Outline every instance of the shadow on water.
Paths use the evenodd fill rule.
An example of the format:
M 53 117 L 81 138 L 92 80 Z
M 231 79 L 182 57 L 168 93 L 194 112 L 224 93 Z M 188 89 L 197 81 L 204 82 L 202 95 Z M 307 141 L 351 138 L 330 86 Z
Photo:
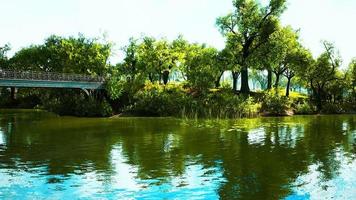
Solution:
M 0 178 L 0 197 L 34 196 L 42 198 L 49 194 L 62 198 L 93 197 L 116 198 L 177 198 L 266 199 L 301 199 L 316 198 L 318 194 L 335 198 L 346 198 L 356 194 L 346 187 L 355 188 L 356 175 L 355 166 L 356 115 L 336 116 L 302 116 L 282 118 L 264 118 L 233 120 L 201 120 L 193 121 L 164 118 L 85 119 L 81 118 L 59 117 L 44 112 L 0 111 Z M 337 194 L 336 189 L 345 192 Z

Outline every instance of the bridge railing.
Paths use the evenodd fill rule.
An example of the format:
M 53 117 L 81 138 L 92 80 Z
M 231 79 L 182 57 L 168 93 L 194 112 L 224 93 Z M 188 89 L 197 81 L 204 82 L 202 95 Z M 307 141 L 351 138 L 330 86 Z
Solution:
M 0 69 L 0 79 L 24 80 L 33 80 L 54 81 L 67 81 L 88 82 L 104 82 L 104 78 L 99 76 L 91 76 L 87 75 L 71 74 L 60 73 L 50 72 L 46 72 L 24 71 L 18 71 L 6 70 Z

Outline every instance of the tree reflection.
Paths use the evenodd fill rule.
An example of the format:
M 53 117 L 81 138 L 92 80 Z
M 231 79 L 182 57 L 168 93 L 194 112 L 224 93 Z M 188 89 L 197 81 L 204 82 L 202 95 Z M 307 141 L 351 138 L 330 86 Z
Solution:
M 356 129 L 355 116 L 316 116 L 284 118 L 263 118 L 228 121 L 209 120 L 205 121 L 184 121 L 172 119 L 91 119 L 61 118 L 39 114 L 4 114 L 0 115 L 0 126 L 6 137 L 5 147 L 0 150 L 0 164 L 9 168 L 33 169 L 39 166 L 46 166 L 48 174 L 68 176 L 72 174 L 83 174 L 89 172 L 95 172 L 104 176 L 107 183 L 114 179 L 119 169 L 116 162 L 123 162 L 130 166 L 135 167 L 135 181 L 142 180 L 156 180 L 141 190 L 148 190 L 155 185 L 171 184 L 173 188 L 188 188 L 190 183 L 186 180 L 182 180 L 177 183 L 173 183 L 177 177 L 187 177 L 190 166 L 201 166 L 203 179 L 195 180 L 204 186 L 204 180 L 215 180 L 218 187 L 217 192 L 221 199 L 280 199 L 292 194 L 295 182 L 301 175 L 309 173 L 310 166 L 317 165 L 316 170 L 323 176 L 318 180 L 322 183 L 335 178 L 340 170 L 340 163 L 337 154 L 341 153 L 353 161 L 355 152 L 355 133 Z M 119 154 L 112 152 L 117 146 L 120 150 Z M 114 158 L 121 155 L 124 160 Z M 203 177 L 214 177 L 209 179 Z

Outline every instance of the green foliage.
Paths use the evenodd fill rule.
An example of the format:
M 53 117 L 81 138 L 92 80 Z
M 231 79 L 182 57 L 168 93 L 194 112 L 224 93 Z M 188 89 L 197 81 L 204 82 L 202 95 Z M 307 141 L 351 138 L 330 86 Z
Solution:
M 346 73 L 346 84 L 348 89 L 350 101 L 356 104 L 356 59 L 353 59 L 349 65 L 349 67 Z
M 340 104 L 330 103 L 332 102 L 328 102 L 324 104 L 322 108 L 321 113 L 328 114 L 338 114 L 343 113 L 343 110 L 341 105 Z
M 134 99 L 135 103 L 131 107 L 127 108 L 127 112 L 132 112 L 139 115 L 150 116 L 177 116 L 181 111 L 185 102 L 189 102 L 188 97 L 182 87 L 177 85 L 171 84 L 164 86 L 157 84 L 147 83 L 143 89 L 139 91 L 134 95 Z
M 44 44 L 31 46 L 20 50 L 9 60 L 9 68 L 16 70 L 22 70 L 58 72 L 104 76 L 108 73 L 109 67 L 108 59 L 111 53 L 111 44 L 97 39 L 85 38 L 82 34 L 77 37 L 70 37 L 66 38 L 57 36 L 52 36 L 46 39 Z M 20 96 L 17 105 L 25 107 L 26 105 L 21 103 L 25 98 L 31 102 L 36 102 L 41 106 L 50 111 L 63 115 L 88 116 L 92 117 L 97 116 L 109 116 L 112 114 L 111 107 L 105 100 L 99 100 L 91 95 L 89 97 L 79 91 L 65 90 L 53 90 L 41 90 L 41 92 L 33 95 L 24 96 Z M 35 88 L 31 90 L 37 91 Z M 112 86 L 112 91 L 115 90 Z
M 133 113 L 137 115 L 150 116 L 171 116 L 193 118 L 232 118 L 249 117 L 257 115 L 261 105 L 257 103 L 251 98 L 246 98 L 237 95 L 232 92 L 231 89 L 225 90 L 217 90 L 196 96 L 185 89 L 181 85 L 173 84 L 169 84 L 165 86 L 157 84 L 146 83 L 146 86 L 135 94 L 135 101 L 134 105 L 127 107 L 125 112 Z
M 256 55 L 256 51 L 261 48 L 262 45 L 269 41 L 270 36 L 274 33 L 278 24 L 278 19 L 284 10 L 285 8 L 286 0 L 271 0 L 269 4 L 264 7 L 256 0 L 234 0 L 233 3 L 234 8 L 233 12 L 218 18 L 216 23 L 222 33 L 227 39 L 227 46 L 234 50 L 234 54 L 238 63 L 242 70 L 241 77 L 241 93 L 248 93 L 250 89 L 248 85 L 248 67 L 254 59 L 253 57 Z
M 1 102 L 2 105 L 12 104 L 27 106 L 21 102 L 24 98 L 54 112 L 66 115 L 89 116 L 108 116 L 113 113 L 124 111 L 147 116 L 180 116 L 192 118 L 198 117 L 229 118 L 252 116 L 262 111 L 274 115 L 285 115 L 293 106 L 297 114 L 306 114 L 313 113 L 314 107 L 306 103 L 308 96 L 289 91 L 293 77 L 299 87 L 304 87 L 312 93 L 311 102 L 318 107 L 317 111 L 328 113 L 355 110 L 356 98 L 356 60 L 352 61 L 347 72 L 338 70 L 341 60 L 333 44 L 323 41 L 325 51 L 315 61 L 309 51 L 300 44 L 298 34 L 291 26 L 281 27 L 278 19 L 286 7 L 286 0 L 272 0 L 265 6 L 256 0 L 233 0 L 233 12 L 217 19 L 217 25 L 226 39 L 226 47 L 220 51 L 204 44 L 190 43 L 181 36 L 172 41 L 150 37 L 136 39 L 130 38 L 128 45 L 123 48 L 124 60 L 113 67 L 108 63 L 112 45 L 104 40 L 87 38 L 82 35 L 75 37 L 50 36 L 43 44 L 30 46 L 19 51 L 9 60 L 6 54 L 9 50 L 9 46 L 0 47 L 0 68 L 9 68 L 17 70 L 26 70 L 94 75 L 99 75 L 106 78 L 105 88 L 107 93 L 85 96 L 82 92 L 71 90 L 43 90 L 35 89 L 33 93 L 21 88 L 18 102 Z M 255 98 L 249 97 L 249 78 L 253 78 L 254 83 L 259 82 L 262 88 L 270 88 L 272 77 L 274 71 L 277 92 L 272 91 L 261 94 L 251 93 Z M 224 71 L 232 71 L 233 91 L 230 83 L 219 83 Z M 235 94 L 239 76 L 241 79 L 241 95 Z M 281 79 L 287 90 L 279 90 L 279 79 L 283 75 L 287 78 Z M 0 98 L 9 99 L 8 90 L 3 90 Z M 260 70 L 268 70 L 270 76 L 266 77 Z M 110 104 L 104 100 L 108 96 Z M 283 97 L 284 93 L 290 98 Z
M 97 39 L 92 39 L 86 38 L 82 35 L 76 38 L 72 37 L 67 38 L 56 36 L 52 36 L 46 39 L 44 44 L 40 45 L 35 45 L 22 49 L 13 56 L 10 61 L 13 69 L 29 70 L 36 71 L 46 71 L 59 72 L 83 74 L 96 75 L 104 75 L 108 68 L 108 59 L 111 53 L 111 44 L 106 42 L 102 43 Z
M 286 115 L 289 110 L 291 107 L 291 102 L 288 97 L 282 96 L 277 93 L 273 91 L 269 91 L 264 94 L 262 102 L 262 106 L 261 111 L 264 112 L 265 112 L 271 115 Z
M 158 40 L 154 38 L 150 37 L 144 37 L 142 43 L 138 44 L 136 50 L 138 65 L 140 72 L 146 74 L 151 82 L 159 81 L 160 83 L 163 79 L 166 84 L 169 79 L 169 74 L 171 69 L 176 67 L 178 62 L 182 57 L 176 49 L 178 44 L 174 42 L 170 42 L 164 39 Z M 180 40 L 181 38 L 176 39 Z
M 310 65 L 304 77 L 307 78 L 310 87 L 313 93 L 312 99 L 315 103 L 317 105 L 318 111 L 321 111 L 324 104 L 327 100 L 329 95 L 328 94 L 328 87 L 333 87 L 333 85 L 338 84 L 337 81 L 341 79 L 339 78 L 340 74 L 338 71 L 341 61 L 341 59 L 333 44 L 326 42 L 322 42 L 325 48 L 325 52 L 321 54 L 318 58 L 314 63 Z
M 304 102 L 306 103 L 299 103 L 295 106 L 294 110 L 295 114 L 306 115 L 310 114 L 314 114 L 316 109 L 311 104 Z
M 198 116 L 212 118 L 233 118 L 250 117 L 255 116 L 259 113 L 260 105 L 259 103 L 256 103 L 252 97 L 239 96 L 230 90 L 222 90 L 218 91 L 209 93 L 205 96 L 204 96 L 199 99 L 200 103 L 199 106 L 195 106 L 196 110 Z
M 187 82 L 189 83 L 191 87 L 200 91 L 205 91 L 213 87 L 219 73 L 218 65 L 216 64 L 216 60 L 218 55 L 218 51 L 214 48 L 207 47 L 198 45 L 194 45 L 188 50 L 186 59 L 184 72 L 187 78 Z
M 0 70 L 1 68 L 4 69 L 8 68 L 8 60 L 7 53 L 10 49 L 10 46 L 6 44 L 7 45 L 5 45 L 1 47 L 0 45 Z
M 43 108 L 49 111 L 56 113 L 60 115 L 72 115 L 82 117 L 106 117 L 112 115 L 112 109 L 110 105 L 106 100 L 102 99 L 97 99 L 93 96 L 86 96 L 86 94 L 80 93 L 76 91 L 70 90 L 62 91 L 52 91 L 46 94 L 41 96 L 41 100 L 43 104 Z

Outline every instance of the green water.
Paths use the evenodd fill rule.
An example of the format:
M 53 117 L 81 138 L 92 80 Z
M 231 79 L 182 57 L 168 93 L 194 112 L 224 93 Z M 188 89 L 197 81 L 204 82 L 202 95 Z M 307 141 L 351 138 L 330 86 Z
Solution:
M 356 195 L 356 115 L 332 116 L 300 116 L 284 118 L 266 118 L 220 121 L 215 120 L 189 121 L 167 118 L 88 119 L 67 117 L 60 117 L 44 112 L 12 110 L 0 110 L 0 199 L 220 199 L 342 199 L 354 199 Z

